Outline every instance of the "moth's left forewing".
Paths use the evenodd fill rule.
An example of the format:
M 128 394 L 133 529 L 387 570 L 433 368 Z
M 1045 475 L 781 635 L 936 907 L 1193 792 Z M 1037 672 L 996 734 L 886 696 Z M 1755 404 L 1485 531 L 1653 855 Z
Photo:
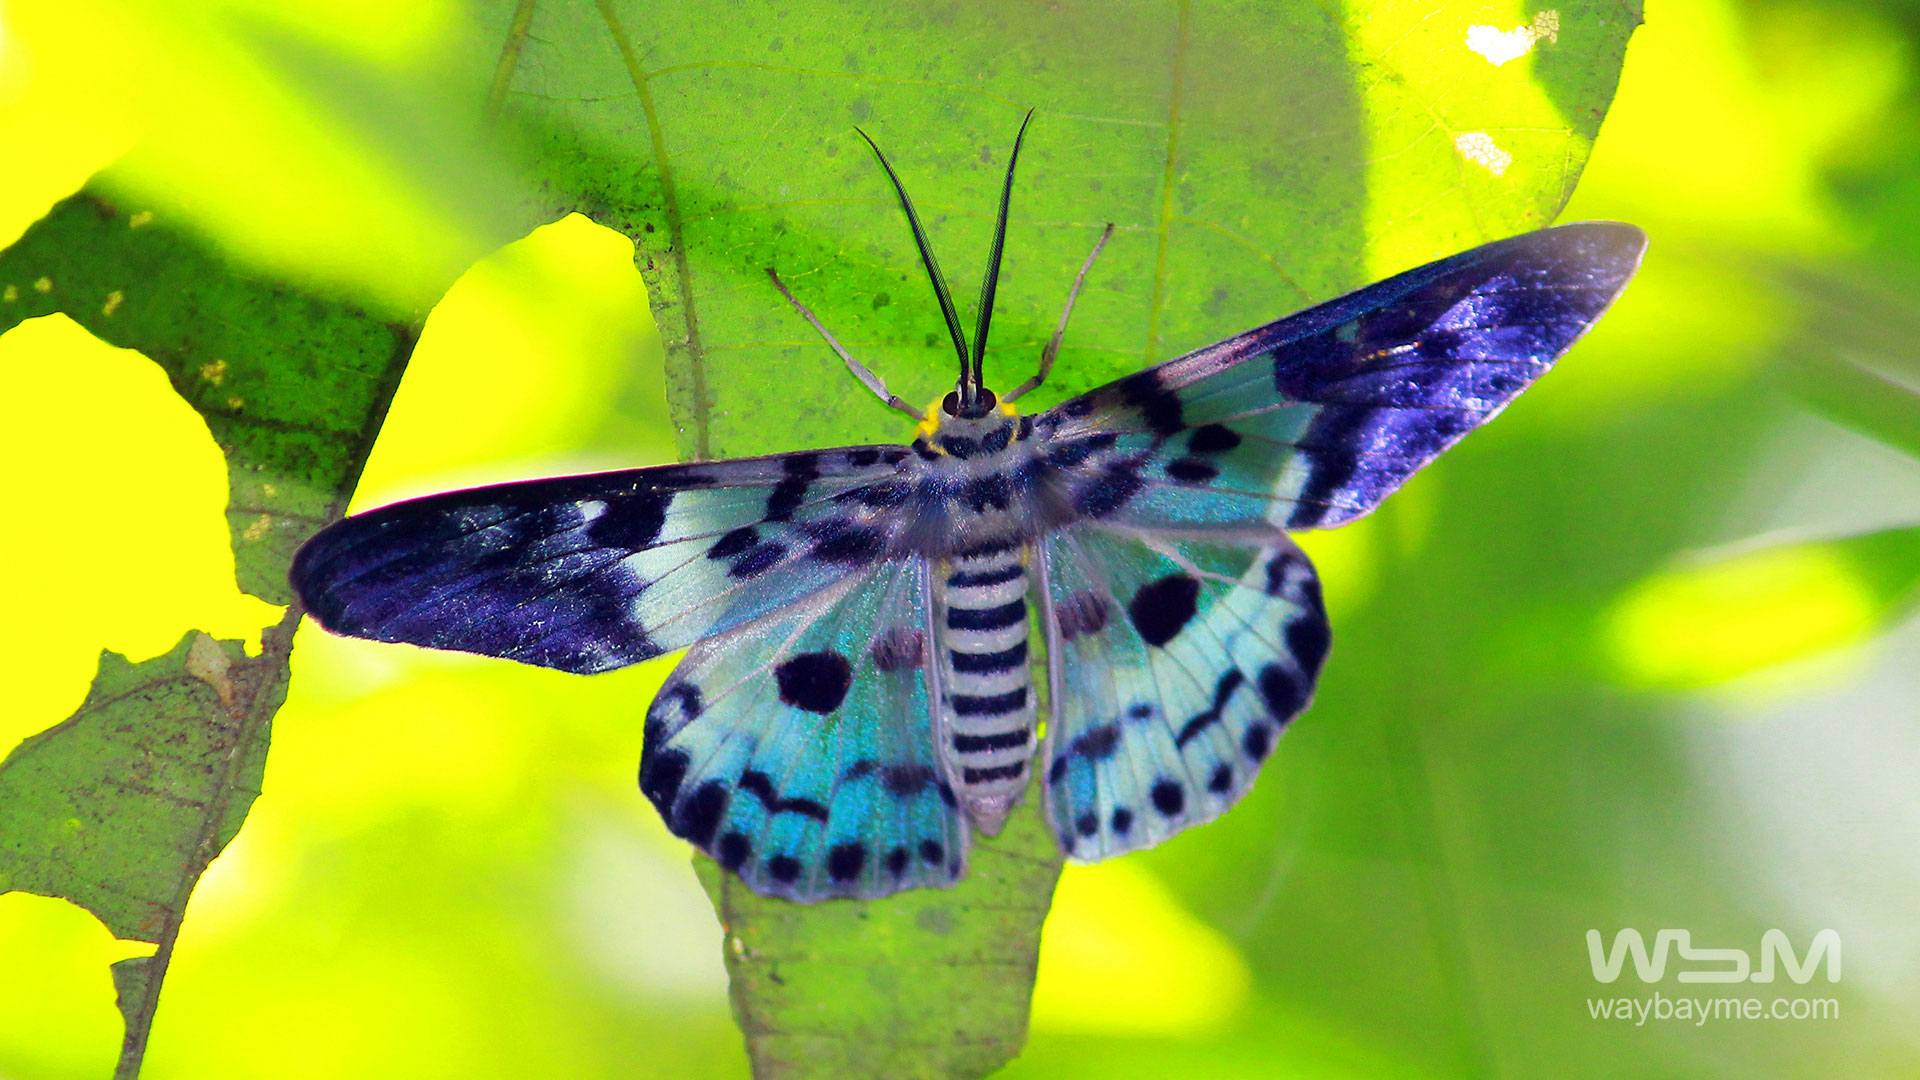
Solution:
M 1198 522 L 1245 522 L 1256 503 L 1262 519 L 1289 530 L 1335 526 L 1362 516 L 1453 443 L 1503 409 L 1590 328 L 1624 289 L 1645 248 L 1643 232 L 1617 223 L 1581 223 L 1525 234 L 1437 261 L 1089 392 L 1052 409 L 1035 422 L 1086 497 L 1081 508 L 1141 527 L 1187 528 Z

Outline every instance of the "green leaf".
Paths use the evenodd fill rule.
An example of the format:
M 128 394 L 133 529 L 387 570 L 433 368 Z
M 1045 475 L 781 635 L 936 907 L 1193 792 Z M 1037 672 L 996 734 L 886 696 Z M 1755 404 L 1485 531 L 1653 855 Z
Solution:
M 1038 814 L 1016 814 L 1001 837 L 975 842 L 967 876 L 953 888 L 917 890 L 880 902 L 832 901 L 811 907 L 756 895 L 705 856 L 695 856 L 696 872 L 724 920 L 724 950 L 734 1011 L 760 1079 L 818 1076 L 983 1076 L 1013 1058 L 1024 1042 L 1041 930 L 1061 865 Z
M 766 278 L 772 268 L 852 352 L 910 401 L 935 399 L 952 386 L 957 369 L 891 191 L 853 125 L 860 124 L 891 154 L 963 301 L 986 250 L 1011 137 L 1028 106 L 1038 110 L 1022 156 L 987 367 L 989 382 L 1004 389 L 1027 377 L 1056 322 L 1068 286 L 1106 222 L 1118 230 L 1089 279 L 1052 383 L 1035 399 L 1058 399 L 1433 257 L 1550 222 L 1572 189 L 1614 88 L 1637 6 L 1589 2 L 1483 29 L 1522 36 L 1532 59 L 1476 52 L 1465 20 L 1435 20 L 1424 6 L 1375 2 L 1348 9 L 1204 2 L 1136 6 L 895 4 L 857 10 L 822 2 L 716 9 L 602 0 L 595 5 L 495 4 L 491 17 L 500 59 L 490 91 L 501 115 L 525 134 L 546 217 L 577 210 L 632 237 L 668 353 L 669 392 L 683 457 L 712 458 L 905 438 L 898 417 L 867 399 Z M 1030 988 L 1030 935 L 1001 940 L 1008 914 L 1044 911 L 1058 858 L 1030 800 L 1019 828 L 983 848 L 968 881 L 949 894 L 799 908 L 753 897 L 731 880 L 703 871 L 729 937 L 734 1003 L 762 1076 L 981 1075 L 1017 1052 Z M 955 924 L 949 938 L 921 933 L 920 914 L 939 910 Z M 1045 870 L 996 875 L 995 857 Z
M 1914 457 L 1920 457 L 1920 392 L 1876 372 L 1846 360 L 1830 359 L 1817 360 L 1789 358 L 1782 362 L 1783 381 L 1805 404 L 1836 422 Z
M 109 180 L 60 203 L 0 257 L 0 331 L 39 315 L 63 311 L 100 338 L 148 355 L 206 421 L 229 464 L 228 517 L 241 588 L 275 604 L 292 602 L 286 574 L 293 552 L 313 531 L 342 512 L 417 335 L 417 328 L 232 266 L 197 236 L 138 204 L 117 204 Z M 156 955 L 114 966 L 127 1026 L 118 1076 L 136 1075 L 187 900 L 206 867 L 236 833 L 259 789 L 271 718 L 285 696 L 296 608 L 264 633 L 258 658 L 193 630 L 170 654 L 136 665 L 107 653 L 86 702 L 70 720 L 22 743 L 0 766 L 0 891 L 20 889 L 73 900 L 96 914 L 118 937 L 154 942 Z
M 1631 685 L 1668 687 L 1709 686 L 1771 666 L 1865 640 L 1910 614 L 1920 593 L 1920 527 L 1902 527 L 1835 539 L 1771 545 L 1660 571 L 1626 593 L 1609 616 L 1605 641 L 1615 672 Z
M 129 1030 L 121 1062 L 137 1064 L 188 898 L 203 871 L 237 831 L 260 788 L 271 719 L 286 695 L 286 656 L 296 619 L 292 615 L 268 633 L 269 645 L 260 658 L 248 659 L 238 642 L 221 642 L 192 631 L 167 655 L 135 665 L 115 653 L 103 653 L 99 672 L 84 703 L 70 719 L 21 743 L 0 765 L 0 891 L 22 890 L 70 899 L 91 911 L 119 938 L 156 943 L 158 953 L 115 966 L 115 981 Z
M 229 463 L 230 499 L 227 512 L 240 587 L 273 604 L 293 602 L 286 575 L 294 549 L 344 507 L 418 334 L 417 325 L 279 282 L 261 279 L 234 266 L 188 229 L 137 202 L 122 203 L 109 176 L 59 204 L 0 257 L 0 333 L 29 318 L 61 311 L 109 344 L 138 350 L 163 367 L 176 390 L 202 415 Z
M 1306 4 L 1249 9 L 1229 3 L 1021 7 L 897 4 L 855 14 L 825 3 L 715 11 L 704 6 L 603 3 L 496 9 L 503 115 L 528 131 L 538 180 L 556 213 L 575 209 L 634 237 L 669 355 L 670 387 L 685 455 L 722 457 L 845 441 L 899 441 L 897 418 L 854 397 L 831 355 L 765 280 L 772 267 L 849 347 L 908 400 L 932 400 L 952 385 L 955 367 L 889 187 L 853 127 L 860 123 L 893 156 L 963 301 L 982 263 L 1009 144 L 1026 107 L 1038 108 L 1017 183 L 987 372 L 1004 388 L 1026 377 L 1057 319 L 1067 286 L 1107 221 L 1119 226 L 1083 297 L 1050 393 L 1061 397 L 1365 283 L 1385 272 L 1550 221 L 1572 188 L 1613 88 L 1635 8 L 1602 2 L 1561 7 L 1555 40 L 1534 47 L 1552 60 L 1551 94 L 1533 81 L 1525 59 L 1497 65 L 1466 47 L 1464 20 L 1430 20 L 1418 5 L 1370 4 L 1343 16 Z

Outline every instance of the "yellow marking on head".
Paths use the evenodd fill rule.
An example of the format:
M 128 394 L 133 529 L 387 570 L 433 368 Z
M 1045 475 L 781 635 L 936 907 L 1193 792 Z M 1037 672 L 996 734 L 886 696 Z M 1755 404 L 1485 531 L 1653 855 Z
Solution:
M 937 432 L 940 426 L 939 414 L 945 395 L 933 400 L 927 408 L 924 416 L 917 426 L 919 434 L 931 443 L 933 437 Z M 939 450 L 935 446 L 936 452 L 944 452 Z
M 999 411 L 1004 415 L 1010 418 L 1018 417 L 1018 409 L 1012 404 L 1002 399 L 999 403 Z

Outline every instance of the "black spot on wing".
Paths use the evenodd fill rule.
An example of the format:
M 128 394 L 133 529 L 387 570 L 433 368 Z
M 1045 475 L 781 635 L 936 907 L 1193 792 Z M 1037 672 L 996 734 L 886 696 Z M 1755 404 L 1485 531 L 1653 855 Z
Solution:
M 884 865 L 890 876 L 898 878 L 903 875 L 907 867 L 910 855 L 905 847 L 894 847 L 887 855 L 884 860 Z
M 1162 816 L 1171 817 L 1179 815 L 1184 808 L 1185 792 L 1181 784 L 1170 779 L 1163 778 L 1156 781 L 1149 793 L 1155 808 Z
M 614 496 L 605 500 L 607 509 L 587 527 L 587 538 L 596 545 L 635 550 L 644 548 L 654 543 L 663 527 L 671 494 L 649 491 L 632 494 Z
M 755 527 L 743 526 L 725 533 L 707 549 L 706 558 L 715 561 L 730 561 L 728 576 L 738 579 L 746 579 L 758 576 L 779 562 L 786 553 L 786 547 L 778 541 L 763 541 Z
M 833 713 L 843 701 L 851 682 L 851 664 L 838 653 L 823 651 L 799 654 L 781 663 L 775 671 L 780 700 L 793 707 L 823 715 Z
M 1082 516 L 1098 518 L 1109 516 L 1123 507 L 1142 490 L 1144 484 L 1134 466 L 1121 462 L 1110 465 L 1093 477 L 1076 485 L 1073 490 L 1074 509 Z
M 768 875 L 777 882 L 784 884 L 791 884 L 797 880 L 803 867 L 798 860 L 790 856 L 782 854 L 773 856 L 766 864 Z
M 695 718 L 703 711 L 704 705 L 701 691 L 693 683 L 676 681 L 662 688 L 650 712 L 663 713 L 666 708 L 677 708 L 679 715 L 679 723 L 684 724 Z
M 757 546 L 759 541 L 757 530 L 751 526 L 735 528 L 723 535 L 708 548 L 706 555 L 709 560 L 719 561 L 735 558 Z
M 717 861 L 725 868 L 737 872 L 751 856 L 752 850 L 750 841 L 742 834 L 736 831 L 730 831 L 721 836 L 716 852 Z
M 1183 748 L 1208 727 L 1219 722 L 1226 707 L 1232 696 L 1246 681 L 1244 674 L 1237 667 L 1229 669 L 1216 683 L 1213 700 L 1209 708 L 1190 719 L 1176 736 L 1176 746 Z
M 656 748 L 650 753 L 643 753 L 640 781 L 641 790 L 653 804 L 664 820 L 671 820 L 672 806 L 690 763 L 689 755 L 683 750 L 675 748 Z
M 1187 456 L 1170 461 L 1164 468 L 1169 477 L 1179 483 L 1198 486 L 1209 483 L 1219 475 L 1219 468 L 1201 457 Z
M 1130 831 L 1134 815 L 1127 807 L 1120 807 L 1113 811 L 1110 820 L 1110 825 L 1113 832 L 1124 837 Z
M 858 877 L 865 863 L 866 847 L 857 841 L 838 845 L 829 850 L 827 865 L 829 878 L 836 883 L 846 883 Z
M 1141 587 L 1127 607 L 1129 616 L 1136 630 L 1147 644 L 1163 648 L 1179 634 L 1196 614 L 1199 591 L 1199 581 L 1186 573 L 1174 573 Z
M 1243 441 L 1240 435 L 1229 428 L 1219 424 L 1208 424 L 1197 428 L 1189 435 L 1187 442 L 1188 449 L 1191 454 L 1218 454 L 1235 448 Z
M 1259 691 L 1268 712 L 1275 720 L 1284 723 L 1303 709 L 1309 697 L 1311 686 L 1279 663 L 1268 663 L 1260 672 L 1258 682 Z
M 1118 436 L 1110 432 L 1102 432 L 1077 438 L 1057 441 L 1047 445 L 1045 451 L 1045 461 L 1055 468 L 1064 470 L 1076 468 L 1090 457 L 1113 446 Z
M 1301 451 L 1301 458 L 1308 466 L 1307 477 L 1295 499 L 1295 506 L 1288 518 L 1286 527 L 1291 530 L 1312 528 L 1323 520 L 1334 520 L 1340 513 L 1334 502 L 1352 478 L 1359 459 L 1357 455 L 1338 451 L 1326 453 Z M 1355 408 L 1323 409 L 1308 430 L 1315 445 L 1351 446 L 1357 443 L 1367 421 L 1366 410 Z
M 1263 761 L 1271 750 L 1274 731 L 1273 727 L 1264 723 L 1256 723 L 1248 729 L 1243 737 L 1243 747 L 1248 757 L 1257 762 Z
M 1090 812 L 1081 814 L 1076 820 L 1075 829 L 1080 835 L 1088 837 L 1094 836 L 1100 827 L 1096 815 Z
M 1096 726 L 1074 739 L 1068 748 L 1071 754 L 1091 760 L 1103 760 L 1113 756 L 1117 749 L 1120 733 L 1117 725 L 1109 723 Z
M 815 538 L 810 553 L 815 559 L 845 565 L 855 565 L 873 561 L 884 553 L 886 546 L 886 535 L 881 529 L 868 525 L 836 520 L 822 523 L 814 530 Z
M 1208 790 L 1216 794 L 1225 794 L 1232 787 L 1233 779 L 1233 771 L 1230 765 L 1220 764 L 1212 773 L 1207 784 Z
M 785 476 L 774 486 L 767 499 L 765 517 L 771 521 L 785 521 L 802 504 L 815 479 L 820 475 L 818 467 L 819 454 L 801 453 L 787 456 L 782 463 Z
M 845 503 L 851 502 L 875 510 L 898 508 L 905 504 L 912 496 L 912 486 L 907 482 L 897 479 L 888 479 L 840 493 L 833 497 L 836 502 Z
M 670 826 L 675 834 L 704 849 L 708 847 L 724 815 L 729 799 L 728 787 L 720 780 L 708 780 L 695 789 L 679 805 Z
M 1329 650 L 1330 644 L 1330 628 L 1328 622 L 1315 612 L 1310 612 L 1289 622 L 1285 630 L 1286 643 L 1300 667 L 1311 679 L 1319 670 Z
M 770 814 L 795 813 L 824 823 L 828 818 L 828 810 L 816 801 L 804 798 L 782 798 L 774 788 L 770 778 L 766 773 L 756 770 L 748 770 L 742 774 L 738 785 L 739 789 L 755 795 Z
M 938 865 L 944 861 L 944 849 L 940 843 L 931 839 L 921 841 L 918 848 L 920 856 L 924 862 L 930 865 Z
M 1126 403 L 1138 410 L 1150 429 L 1163 436 L 1175 433 L 1184 427 L 1181 404 L 1177 393 L 1162 386 L 1156 372 L 1150 369 L 1126 378 L 1113 385 Z
M 912 763 L 882 767 L 882 783 L 891 794 L 904 798 L 917 794 L 936 782 L 936 777 L 933 767 L 923 764 Z

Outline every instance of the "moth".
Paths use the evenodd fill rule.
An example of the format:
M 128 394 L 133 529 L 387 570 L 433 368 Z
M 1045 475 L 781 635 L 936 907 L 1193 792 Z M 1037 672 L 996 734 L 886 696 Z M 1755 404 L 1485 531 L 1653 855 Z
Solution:
M 1530 232 L 1431 263 L 1092 390 L 1036 415 L 1019 415 L 1013 402 L 1045 381 L 1094 253 L 1080 271 L 1036 375 L 1002 398 L 985 386 L 982 369 L 1024 122 L 1009 159 L 971 343 L 904 184 L 869 137 L 906 218 L 961 365 L 956 386 L 921 414 L 851 357 L 774 276 L 774 283 L 876 395 L 918 422 L 911 445 L 860 446 L 527 481 L 440 494 L 358 514 L 321 530 L 297 554 L 290 578 L 307 611 L 333 633 L 490 655 L 577 673 L 601 672 L 687 648 L 646 714 L 639 784 L 668 826 L 759 892 L 805 902 L 951 884 L 964 876 L 972 831 L 995 836 L 1032 785 L 1065 856 L 1093 862 L 1150 846 L 1222 814 L 1246 794 L 1283 729 L 1308 706 L 1331 638 L 1316 571 L 1288 533 L 1342 525 L 1367 513 L 1438 454 L 1504 408 L 1598 320 L 1637 269 L 1646 237 L 1634 226 L 1593 221 Z

